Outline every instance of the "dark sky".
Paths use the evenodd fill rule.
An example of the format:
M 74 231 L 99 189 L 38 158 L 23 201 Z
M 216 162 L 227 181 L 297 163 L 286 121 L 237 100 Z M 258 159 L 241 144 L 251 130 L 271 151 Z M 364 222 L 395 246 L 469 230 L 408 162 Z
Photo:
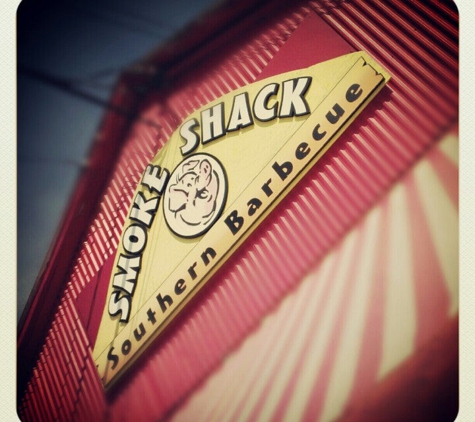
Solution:
M 58 83 L 68 83 L 76 89 L 107 101 L 114 83 L 123 68 L 138 60 L 172 36 L 216 1 L 210 0 L 137 0 L 133 2 L 121 0 L 64 0 L 60 2 L 51 0 L 22 0 L 17 13 L 17 62 L 18 66 L 17 101 L 17 284 L 18 297 L 17 321 L 20 317 L 58 225 L 81 168 L 86 161 L 89 148 L 105 109 L 75 96 L 58 87 Z M 42 78 L 52 78 L 54 83 L 47 83 L 38 79 L 38 75 Z

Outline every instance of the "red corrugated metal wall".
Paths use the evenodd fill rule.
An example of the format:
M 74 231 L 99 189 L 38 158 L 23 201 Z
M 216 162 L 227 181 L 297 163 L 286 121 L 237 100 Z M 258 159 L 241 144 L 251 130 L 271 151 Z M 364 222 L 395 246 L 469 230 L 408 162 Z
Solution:
M 59 306 L 45 340 L 30 382 L 20 401 L 19 414 L 23 421 L 82 420 L 96 421 L 157 420 L 180 408 L 183 402 L 263 320 L 338 243 L 419 160 L 429 154 L 432 165 L 444 183 L 453 203 L 457 206 L 457 168 L 432 150 L 445 134 L 456 131 L 458 115 L 458 18 L 452 4 L 442 2 L 356 1 L 312 1 L 293 6 L 284 12 L 274 11 L 264 19 L 256 18 L 242 37 L 233 36 L 212 55 L 197 63 L 192 72 L 183 67 L 172 88 L 150 95 L 141 106 L 141 118 L 156 122 L 160 128 L 147 125 L 138 120 L 133 124 L 71 272 Z M 134 371 L 106 398 L 91 357 L 91 348 L 104 300 L 104 283 L 116 249 L 133 194 L 144 168 L 181 122 L 194 110 L 227 92 L 296 64 L 284 59 L 272 68 L 272 60 L 280 54 L 311 64 L 313 59 L 304 56 L 296 59 L 294 48 L 289 44 L 295 34 L 326 24 L 341 37 L 334 49 L 365 50 L 393 75 L 388 85 L 335 145 L 212 279 L 160 342 L 156 342 Z M 433 303 L 422 300 L 428 288 L 422 280 L 415 286 L 417 305 L 416 349 L 422 346 L 450 321 L 448 293 L 440 281 Z M 443 271 L 433 265 L 438 259 L 429 253 L 428 262 L 433 275 L 440 278 Z M 303 52 L 312 48 L 300 43 Z M 321 40 L 306 38 L 308 44 Z M 431 270 L 421 266 L 420 274 Z

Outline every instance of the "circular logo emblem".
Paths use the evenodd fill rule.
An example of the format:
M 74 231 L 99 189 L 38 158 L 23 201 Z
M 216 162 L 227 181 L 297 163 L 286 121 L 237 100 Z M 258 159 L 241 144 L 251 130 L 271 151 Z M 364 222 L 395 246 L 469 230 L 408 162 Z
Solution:
M 221 214 L 225 205 L 227 194 L 227 179 L 221 163 L 215 158 L 208 154 L 200 153 L 188 157 L 177 166 L 171 175 L 164 194 L 164 215 L 169 228 L 178 236 L 189 238 L 197 237 L 203 234 L 214 224 Z

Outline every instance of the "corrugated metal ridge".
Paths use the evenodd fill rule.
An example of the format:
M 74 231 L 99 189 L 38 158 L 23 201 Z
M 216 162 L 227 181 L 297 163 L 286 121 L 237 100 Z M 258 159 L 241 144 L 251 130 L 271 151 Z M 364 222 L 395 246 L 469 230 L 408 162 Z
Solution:
M 149 380 L 164 401 L 161 408 L 165 409 L 180 399 L 176 394 L 190 389 L 193 381 L 202 377 L 218 363 L 292 287 L 307 270 L 316 257 L 323 257 L 335 242 L 427 151 L 457 119 L 457 73 L 450 55 L 443 55 L 438 59 L 450 61 L 435 69 L 428 63 L 420 62 L 420 74 L 427 72 L 427 79 L 417 79 L 396 58 L 406 52 L 405 62 L 415 66 L 420 55 L 405 49 L 413 47 L 412 42 L 404 47 L 400 45 L 408 42 L 401 31 L 380 14 L 375 12 L 368 17 L 361 14 L 362 2 L 345 2 L 323 15 L 329 24 L 357 49 L 367 50 L 394 75 L 387 89 L 364 116 L 355 122 L 351 134 L 345 134 L 318 164 L 274 212 L 272 220 L 263 223 L 245 244 L 215 277 L 208 291 L 201 296 L 199 302 L 172 335 L 164 348 L 157 346 L 154 359 L 142 369 L 142 374 L 160 374 L 166 367 L 166 372 L 176 374 L 178 379 L 166 387 L 173 392 L 169 394 L 159 383 Z M 436 40 L 440 34 L 443 43 L 449 42 L 439 33 L 428 45 L 426 35 L 420 45 L 437 55 Z M 193 372 L 184 381 L 179 379 L 184 359 L 188 360 Z M 390 3 L 394 16 L 401 16 L 396 3 Z M 378 38 L 384 33 L 384 48 L 371 38 Z M 312 225 L 301 225 L 296 220 L 296 215 Z M 440 99 L 434 94 L 442 89 L 445 97 Z M 173 350 L 181 357 L 180 361 L 175 360 Z M 133 381 L 129 387 L 130 392 L 136 387 Z M 194 352 L 187 354 L 186 350 L 191 347 Z M 208 338 L 207 344 L 203 343 L 202 338 Z M 206 356 L 207 360 L 196 358 Z
M 186 359 L 196 370 L 186 380 L 188 387 L 196 380 L 196 374 L 209 364 L 204 357 L 215 362 L 209 368 L 206 377 L 218 370 L 228 354 L 234 352 L 241 342 L 259 327 L 264 315 L 272 313 L 275 307 L 280 305 L 283 299 L 294 292 L 293 287 L 298 287 L 301 274 L 295 275 L 301 268 L 296 257 L 299 253 L 304 254 L 310 242 L 319 243 L 310 227 L 307 234 L 301 226 L 290 226 L 298 208 L 299 200 L 294 198 L 293 202 L 285 206 L 286 210 L 280 214 L 278 222 L 267 226 L 263 235 L 255 236 L 263 239 L 241 254 L 231 266 L 235 270 L 223 270 L 223 278 L 214 281 L 220 286 L 212 289 L 200 299 L 201 303 L 177 330 L 181 332 L 171 336 L 167 353 L 161 350 L 155 355 L 160 367 L 151 364 L 142 370 L 142 375 L 174 374 L 181 371 L 180 365 Z M 313 221 L 322 219 L 326 222 L 334 209 L 330 210 L 326 216 L 321 214 L 322 209 L 316 209 Z M 339 237 L 325 251 L 325 257 L 332 253 L 342 237 Z M 421 159 L 433 153 L 437 146 L 434 142 Z M 362 221 L 358 218 L 354 225 L 346 227 L 342 232 L 342 236 Z M 195 386 L 184 396 L 186 397 L 203 383 L 198 379 Z M 193 356 L 187 356 L 183 352 L 188 346 L 193 352 Z M 283 243 L 289 246 L 286 251 L 276 250 Z M 265 245 L 272 249 L 273 254 L 266 254 Z M 179 380 L 174 387 L 174 395 L 178 390 Z M 386 196 L 379 201 L 388 202 Z M 411 166 L 402 177 L 412 170 Z M 153 388 L 160 389 L 158 382 Z M 303 272 L 308 273 L 308 265 Z M 319 266 L 314 262 L 312 268 Z M 161 395 L 167 393 L 161 389 Z M 332 280 L 327 279 L 329 286 Z M 131 391 L 136 387 L 130 386 Z M 320 225 L 317 231 L 324 225 Z M 298 231 L 292 230 L 298 227 Z
M 159 111 L 153 116 L 164 121 L 171 120 L 168 125 L 164 125 L 162 133 L 158 136 L 156 129 L 152 128 L 138 139 L 125 145 L 113 172 L 114 175 L 100 205 L 100 211 L 91 226 L 81 249 L 60 305 L 49 330 L 34 369 L 42 368 L 44 356 L 48 356 L 49 370 L 46 387 L 42 388 L 33 376 L 27 386 L 17 411 L 22 415 L 28 416 L 31 402 L 36 408 L 33 418 L 28 420 L 51 420 L 50 410 L 46 402 L 45 388 L 62 391 L 60 406 L 56 408 L 59 420 L 88 420 L 83 417 L 87 412 L 79 407 L 82 403 L 95 403 L 95 412 L 89 420 L 94 420 L 105 412 L 105 396 L 92 359 L 89 341 L 85 336 L 81 322 L 75 316 L 74 324 L 64 319 L 75 306 L 73 301 L 110 255 L 114 253 L 120 238 L 120 227 L 124 220 L 137 183 L 144 168 L 175 129 L 175 120 Z M 266 33 L 241 50 L 235 60 L 240 60 L 240 68 L 234 70 L 232 61 L 222 68 L 223 72 L 231 72 L 241 80 L 236 86 L 231 85 L 226 88 L 232 90 L 255 79 L 261 70 L 279 49 L 304 16 L 296 12 L 295 16 Z M 204 95 L 197 100 L 203 103 L 218 97 L 225 92 L 217 84 L 210 75 L 209 84 L 199 91 Z M 258 51 L 264 54 L 257 67 L 251 62 Z M 80 389 L 79 381 L 88 383 L 91 387 L 89 391 Z M 88 355 L 83 360 L 78 358 L 79 349 Z M 269 49 L 263 48 L 267 44 L 272 44 L 273 48 Z M 282 37 L 280 31 L 284 31 L 288 34 Z M 184 108 L 180 113 L 189 113 Z M 85 393 L 88 398 L 79 397 Z M 82 339 L 78 346 L 77 339 Z
M 105 398 L 94 365 L 89 344 L 75 310 L 74 302 L 66 295 L 62 300 L 47 336 L 34 370 L 38 375 L 30 380 L 18 410 L 24 421 L 39 421 L 98 420 L 99 416 L 105 413 Z M 30 405 L 32 401 L 38 404 L 35 412 L 30 415 Z
M 429 37 L 422 30 L 428 27 L 424 22 L 417 22 L 410 37 L 405 29 L 397 26 L 395 22 L 404 18 L 404 10 L 394 9 L 389 9 L 386 2 L 383 7 L 380 2 L 371 3 L 373 7 L 369 7 L 367 1 L 343 2 L 340 8 L 332 9 L 332 14 L 322 14 L 323 18 L 357 49 L 370 51 L 374 58 L 384 66 L 393 76 L 392 84 L 396 84 L 396 88 L 403 89 L 409 101 L 427 110 L 426 114 L 437 119 L 443 119 L 446 113 L 455 110 L 458 103 L 458 94 L 456 80 L 458 73 L 457 60 L 457 49 L 447 50 L 452 54 L 441 54 L 440 44 L 445 45 L 450 44 L 448 35 L 440 32 Z
M 401 358 L 395 360 L 396 350 L 404 340 L 405 358 L 412 349 L 420 356 L 420 333 L 429 339 L 455 315 L 446 313 L 451 301 L 457 303 L 457 291 L 452 291 L 450 300 L 447 281 L 441 278 L 439 267 L 448 254 L 453 265 L 457 266 L 457 253 L 450 253 L 457 241 L 456 202 L 445 196 L 455 185 L 441 186 L 446 179 L 457 180 L 457 161 L 446 155 L 448 144 L 452 152 L 457 150 L 457 138 L 452 135 L 432 147 L 407 175 L 364 216 L 325 257 L 322 265 L 317 265 L 310 273 L 262 322 L 193 393 L 189 399 L 181 403 L 171 420 L 191 420 L 213 422 L 244 420 L 330 420 L 327 410 L 342 410 L 346 399 L 350 409 L 363 401 L 370 388 L 379 389 L 380 374 L 399 373 Z M 412 265 L 415 251 L 420 248 L 430 251 L 424 257 L 422 266 Z M 435 198 L 426 189 L 436 187 L 445 191 L 437 200 L 438 207 L 433 207 L 428 198 Z M 420 389 L 417 382 L 407 384 L 407 370 L 404 376 L 396 376 L 405 387 Z M 443 214 L 456 225 L 434 224 Z M 457 285 L 456 272 L 452 271 L 452 287 Z M 415 315 L 422 312 L 425 320 L 422 324 Z M 429 365 L 433 376 L 440 366 Z M 441 241 L 436 234 L 451 233 Z M 408 378 L 420 376 L 420 367 Z M 354 335 L 364 328 L 365 335 Z M 445 350 L 454 350 L 452 342 Z M 449 215 L 440 209 L 450 209 Z M 381 411 L 379 419 L 385 420 Z M 431 301 L 425 300 L 430 293 Z
M 292 287 L 314 262 L 315 258 L 324 256 L 332 246 L 371 206 L 435 141 L 457 118 L 457 62 L 455 17 L 450 15 L 451 23 L 442 19 L 448 12 L 441 6 L 387 2 L 371 4 L 375 9 L 366 14 L 367 4 L 356 2 L 310 2 L 311 6 L 341 35 L 356 48 L 366 50 L 394 75 L 388 89 L 366 115 L 366 119 L 356 120 L 353 135 L 343 136 L 327 155 L 291 193 L 288 201 L 275 210 L 272 222 L 264 223 L 247 243 L 224 267 L 208 290 L 201 295 L 201 303 L 194 306 L 164 347 L 157 346 L 152 357 L 113 403 L 110 420 L 120 420 L 131 395 L 145 384 L 155 392 L 154 400 L 146 395 L 135 397 L 130 410 L 143 415 L 145 402 L 152 405 L 155 416 L 162 415 L 215 367 L 223 358 Z M 129 145 L 116 167 L 116 177 L 127 180 L 124 185 L 111 184 L 91 233 L 94 242 L 84 246 L 69 285 L 71 296 L 75 297 L 96 272 L 97 268 L 116 247 L 120 234 L 117 226 L 124 218 L 124 202 L 130 201 L 137 176 L 137 167 L 143 166 L 163 141 L 150 132 L 148 137 Z M 58 324 L 65 324 L 63 314 L 57 313 L 51 335 L 58 353 L 68 362 L 69 351 L 63 343 L 70 341 L 66 333 L 58 328 Z M 44 405 L 38 402 L 42 390 L 33 378 L 23 403 L 34 403 L 37 408 Z M 413 20 L 417 28 L 409 39 L 399 23 L 406 13 Z M 217 97 L 222 88 L 212 85 L 203 87 L 204 99 Z M 70 384 L 68 378 L 61 380 L 61 375 L 76 370 L 70 362 L 64 371 L 58 370 L 58 382 Z M 177 378 L 165 385 L 160 382 L 160 374 L 175 372 Z M 430 61 L 417 63 L 421 56 L 405 50 L 413 47 Z M 144 149 L 139 156 L 132 150 L 140 144 Z M 432 15 L 435 21 L 426 23 L 421 19 Z M 163 134 L 171 133 L 174 127 L 172 122 Z M 437 98 L 436 90 L 442 90 L 445 98 Z M 431 35 L 429 28 L 438 28 L 437 35 Z M 373 37 L 382 38 L 382 44 L 372 41 Z M 159 110 L 157 114 L 163 121 L 168 120 Z M 98 386 L 92 371 L 91 384 Z M 95 391 L 102 400 L 103 396 L 100 389 Z M 440 60 L 443 65 L 431 67 Z M 76 407 L 70 402 L 69 412 Z M 251 58 L 259 54 L 253 50 Z M 186 112 L 186 105 L 178 113 Z M 322 6 L 329 6 L 323 13 Z M 298 220 L 308 222 L 304 226 Z M 187 352 L 191 344 L 194 350 Z M 404 61 L 405 67 L 396 58 Z

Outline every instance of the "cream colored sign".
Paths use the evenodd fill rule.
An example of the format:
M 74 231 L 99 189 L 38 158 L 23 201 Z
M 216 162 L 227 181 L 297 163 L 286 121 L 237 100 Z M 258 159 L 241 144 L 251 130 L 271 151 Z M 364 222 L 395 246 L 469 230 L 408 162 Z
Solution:
M 304 69 L 280 75 L 258 82 L 226 95 L 197 111 L 186 119 L 146 169 L 137 190 L 119 245 L 94 352 L 94 359 L 104 386 L 108 389 L 159 334 L 229 256 L 335 141 L 342 132 L 389 79 L 389 75 L 364 52 L 356 52 Z

